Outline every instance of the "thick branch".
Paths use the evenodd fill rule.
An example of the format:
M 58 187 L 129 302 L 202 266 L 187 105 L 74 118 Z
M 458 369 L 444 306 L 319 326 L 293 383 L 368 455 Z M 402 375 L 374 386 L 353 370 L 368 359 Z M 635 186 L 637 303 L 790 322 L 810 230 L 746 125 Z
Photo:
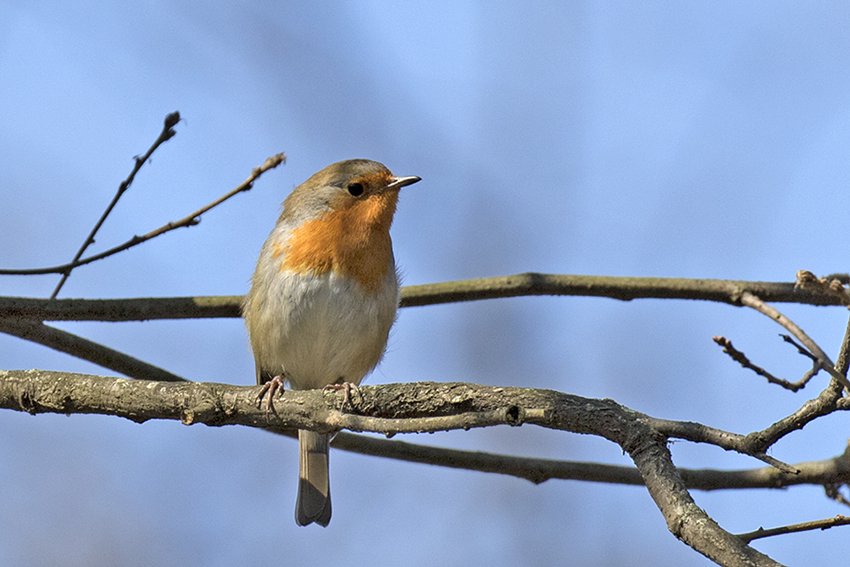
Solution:
M 518 425 L 530 423 L 554 429 L 601 436 L 616 443 L 632 457 L 650 493 L 667 521 L 670 531 L 693 548 L 722 565 L 777 565 L 719 526 L 694 503 L 671 459 L 666 437 L 651 427 L 647 417 L 609 400 L 588 399 L 549 390 L 489 387 L 455 383 L 415 383 L 362 387 L 351 397 L 356 414 L 340 412 L 341 393 L 319 391 L 288 391 L 275 402 L 275 412 L 270 414 L 256 405 L 257 388 L 205 383 L 171 383 L 138 381 L 42 371 L 4 371 L 0 373 L 0 407 L 35 413 L 98 413 L 121 416 L 141 423 L 149 419 L 180 419 L 184 424 L 203 423 L 214 426 L 239 424 L 275 430 L 296 428 L 327 432 L 342 428 L 388 433 L 400 431 L 433 431 L 501 424 Z M 409 419 L 412 426 L 403 425 Z
M 390 440 L 342 432 L 334 438 L 332 445 L 338 449 L 368 455 L 424 464 L 507 475 L 525 479 L 537 484 L 552 479 L 578 480 L 618 484 L 643 485 L 643 481 L 635 468 L 631 467 L 494 454 L 484 452 L 442 448 L 395 440 Z M 774 489 L 803 484 L 824 485 L 850 482 L 850 446 L 841 455 L 827 460 L 794 464 L 799 474 L 786 474 L 773 467 L 745 470 L 678 469 L 688 488 L 702 490 L 768 488 Z M 16 392 L 6 391 L 1 395 L 18 400 L 28 396 L 19 381 Z M 27 410 L 23 402 L 12 403 L 7 401 L 0 406 L 10 409 Z M 19 371 L 6 374 L 13 377 L 27 374 Z M 276 427 L 275 432 L 288 433 Z M 61 373 L 50 373 L 55 377 Z M 0 381 L 0 388 L 6 386 Z
M 740 539 L 723 529 L 694 502 L 687 490 L 683 480 L 673 464 L 664 436 L 656 433 L 653 440 L 649 426 L 644 424 L 648 430 L 637 436 L 635 445 L 624 447 L 634 461 L 652 497 L 664 516 L 669 530 L 678 538 L 694 549 L 720 565 L 729 566 L 775 566 L 780 564 L 747 545 Z

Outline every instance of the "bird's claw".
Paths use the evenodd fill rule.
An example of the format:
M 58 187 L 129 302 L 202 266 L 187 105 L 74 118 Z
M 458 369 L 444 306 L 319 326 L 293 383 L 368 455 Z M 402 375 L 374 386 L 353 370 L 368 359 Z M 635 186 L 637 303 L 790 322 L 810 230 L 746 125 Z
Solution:
M 358 385 L 346 381 L 341 383 L 328 384 L 321 389 L 324 391 L 336 391 L 343 390 L 344 394 L 342 409 L 347 405 L 353 407 L 351 403 L 351 391 L 359 391 Z
M 284 392 L 284 384 L 282 375 L 277 375 L 267 382 L 263 384 L 262 388 L 256 397 L 257 407 L 261 407 L 263 399 L 268 392 L 267 409 L 267 413 L 270 413 L 274 411 L 274 398 L 276 394 Z

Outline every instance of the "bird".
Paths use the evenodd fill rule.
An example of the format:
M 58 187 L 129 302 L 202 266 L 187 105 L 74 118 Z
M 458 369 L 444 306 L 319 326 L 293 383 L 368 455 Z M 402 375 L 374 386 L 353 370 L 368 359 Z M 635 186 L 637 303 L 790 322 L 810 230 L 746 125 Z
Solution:
M 243 302 L 242 311 L 255 361 L 257 383 L 264 385 L 257 399 L 260 404 L 266 394 L 269 411 L 275 395 L 283 390 L 284 382 L 296 391 L 325 388 L 345 389 L 344 406 L 350 392 L 382 359 L 399 304 L 399 276 L 394 259 L 390 231 L 401 188 L 421 181 L 418 176 L 398 177 L 380 162 L 363 159 L 350 159 L 328 165 L 295 188 L 285 199 L 280 216 L 261 249 L 249 292 Z M 326 527 L 332 518 L 328 461 L 330 435 L 299 429 L 299 481 L 294 518 L 300 527 L 314 523 Z

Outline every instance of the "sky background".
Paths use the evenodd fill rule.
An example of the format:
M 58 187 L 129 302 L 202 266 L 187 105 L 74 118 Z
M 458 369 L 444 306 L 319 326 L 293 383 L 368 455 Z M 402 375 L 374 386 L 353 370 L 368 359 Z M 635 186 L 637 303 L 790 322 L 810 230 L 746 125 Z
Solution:
M 847 270 L 846 228 L 850 171 L 850 5 L 833 2 L 549 2 L 184 2 L 55 2 L 6 0 L 0 11 L 0 268 L 42 267 L 69 262 L 134 162 L 158 136 L 165 114 L 179 109 L 178 135 L 158 150 L 100 231 L 94 253 L 182 217 L 236 186 L 269 155 L 284 151 L 289 162 L 263 176 L 253 189 L 203 216 L 203 221 L 74 272 L 59 297 L 106 298 L 242 294 L 285 195 L 314 172 L 340 159 L 367 158 L 383 162 L 398 175 L 419 175 L 424 181 L 403 191 L 393 229 L 395 253 L 407 285 L 525 272 L 791 281 L 799 268 L 821 275 Z M 292 520 L 297 476 L 297 444 L 262 431 L 150 422 L 140 425 L 109 416 L 31 415 L 0 411 L 0 564 L 27 566 L 320 564 L 373 565 L 710 565 L 671 534 L 644 488 L 552 480 L 538 486 L 522 480 L 334 452 L 330 463 L 335 514 L 329 528 L 298 528 Z M 721 334 L 779 376 L 797 380 L 809 365 L 778 338 L 779 327 L 754 311 L 702 302 L 535 297 L 407 309 L 400 313 L 385 360 L 366 383 L 434 380 L 545 388 L 591 397 L 606 397 L 656 417 L 692 420 L 744 434 L 764 427 L 795 409 L 827 383 L 822 375 L 798 395 L 778 389 L 729 360 L 710 339 Z M 241 319 L 132 323 L 64 323 L 56 325 L 194 380 L 253 384 L 253 363 Z M 694 493 L 695 500 L 725 528 L 735 533 L 849 513 L 816 486 L 777 491 Z M 630 465 L 618 447 L 604 440 L 525 427 L 404 437 L 407 441 L 512 454 Z M 845 562 L 847 527 L 757 541 L 754 547 L 787 564 Z M 775 445 L 772 455 L 787 462 L 830 458 L 844 451 L 850 419 L 842 414 L 822 419 Z M 114 373 L 3 334 L 0 339 L 0 367 Z M 840 308 L 780 307 L 834 357 L 848 316 Z M 678 442 L 671 449 L 680 467 L 751 468 L 761 463 L 711 447 Z M 59 277 L 0 277 L 0 295 L 47 297 Z

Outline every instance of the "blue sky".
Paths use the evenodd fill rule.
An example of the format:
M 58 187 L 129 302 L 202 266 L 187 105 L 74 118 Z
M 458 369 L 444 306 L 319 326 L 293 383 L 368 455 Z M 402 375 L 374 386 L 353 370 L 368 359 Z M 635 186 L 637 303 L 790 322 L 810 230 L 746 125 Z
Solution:
M 424 181 L 403 191 L 393 230 L 395 252 L 408 284 L 534 272 L 791 281 L 799 268 L 823 274 L 847 270 L 845 227 L 850 173 L 850 37 L 847 6 L 828 2 L 677 3 L 347 2 L 329 3 L 221 2 L 9 2 L 0 4 L 0 267 L 35 267 L 68 262 L 133 164 L 155 138 L 168 111 L 182 112 L 177 136 L 159 149 L 105 224 L 93 250 L 102 250 L 192 212 L 239 183 L 269 155 L 286 151 L 288 164 L 265 175 L 252 190 L 204 216 L 201 223 L 74 272 L 59 297 L 129 297 L 244 294 L 258 251 L 291 188 L 334 160 L 358 157 L 380 160 L 399 175 L 420 175 Z M 329 529 L 297 528 L 292 518 L 298 464 L 295 443 L 255 430 L 131 422 L 100 416 L 37 416 L 0 412 L 0 563 L 14 565 L 244 564 L 277 561 L 388 565 L 407 564 L 710 564 L 673 538 L 644 489 L 558 481 L 536 486 L 516 479 L 332 453 L 334 517 Z M 693 420 L 745 434 L 787 415 L 826 383 L 822 376 L 801 394 L 782 392 L 728 360 L 710 340 L 720 333 L 776 373 L 796 380 L 808 365 L 776 337 L 780 327 L 754 312 L 709 303 L 562 298 L 525 298 L 403 310 L 383 363 L 366 383 L 432 380 L 550 388 L 585 396 L 606 397 L 658 417 Z M 241 320 L 69 324 L 57 325 L 195 380 L 251 384 L 253 364 Z M 783 491 L 694 493 L 697 502 L 730 531 L 739 532 L 847 513 L 814 486 Z M 617 447 L 601 440 L 522 427 L 406 438 L 415 442 L 534 456 L 629 464 Z M 786 462 L 828 458 L 843 452 L 849 419 L 833 415 L 778 443 L 772 454 Z M 847 535 L 840 528 L 758 542 L 755 547 L 791 564 L 837 562 Z M 108 373 L 85 362 L 0 335 L 1 366 Z M 834 356 L 847 321 L 844 309 L 785 306 L 784 310 Z M 677 464 L 690 467 L 756 467 L 751 459 L 681 442 L 672 447 Z M 0 277 L 0 295 L 49 296 L 57 277 Z

